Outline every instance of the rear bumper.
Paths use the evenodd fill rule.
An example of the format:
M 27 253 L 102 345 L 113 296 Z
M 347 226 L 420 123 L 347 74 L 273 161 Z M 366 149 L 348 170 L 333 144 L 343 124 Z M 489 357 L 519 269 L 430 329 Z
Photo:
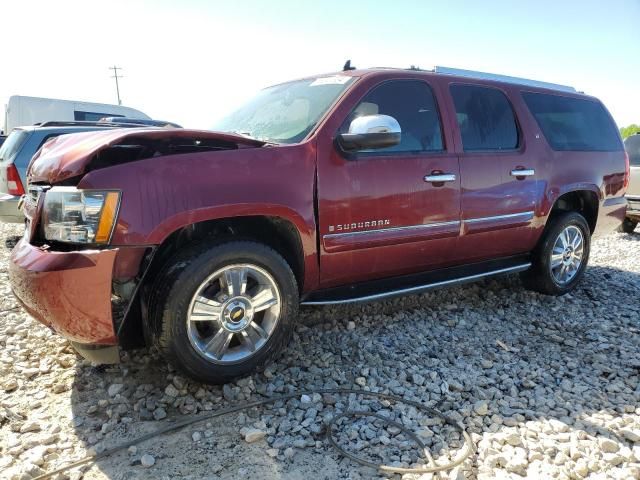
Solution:
M 111 295 L 113 268 L 118 249 L 65 252 L 44 251 L 22 239 L 12 251 L 9 269 L 9 277 L 14 294 L 27 311 L 37 320 L 73 342 L 87 346 L 113 346 L 118 344 L 112 317 Z
M 17 208 L 21 197 L 8 194 L 0 193 L 0 222 L 9 223 L 24 223 L 25 218 L 22 212 Z
M 640 221 L 640 196 L 632 195 L 627 195 L 626 199 L 628 204 L 627 208 L 626 217 L 633 220 Z

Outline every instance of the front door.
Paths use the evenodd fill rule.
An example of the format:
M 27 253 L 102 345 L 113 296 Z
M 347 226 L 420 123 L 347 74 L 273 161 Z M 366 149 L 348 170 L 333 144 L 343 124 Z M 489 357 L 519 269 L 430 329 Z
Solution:
M 460 233 L 460 179 L 458 162 L 449 133 L 444 134 L 438 106 L 440 99 L 429 84 L 421 79 L 386 80 L 369 89 L 346 117 L 339 132 L 347 132 L 351 122 L 356 116 L 382 114 L 391 116 L 399 122 L 402 131 L 400 143 L 396 146 L 347 154 L 334 142 L 318 142 L 318 162 L 319 229 L 321 285 L 325 287 L 420 271 L 446 264 L 451 255 L 451 243 Z

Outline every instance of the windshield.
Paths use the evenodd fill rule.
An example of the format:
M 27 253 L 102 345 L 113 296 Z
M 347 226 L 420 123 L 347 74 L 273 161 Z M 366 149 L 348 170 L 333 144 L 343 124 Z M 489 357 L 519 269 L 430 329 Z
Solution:
M 252 99 L 239 109 L 222 119 L 213 126 L 213 130 L 243 134 L 264 141 L 287 144 L 300 142 L 308 135 L 329 108 L 352 81 L 353 77 L 338 75 L 297 81 L 266 88 L 261 91 Z
M 29 135 L 29 131 L 14 129 L 6 139 L 0 148 L 0 161 L 11 161 L 12 159 L 20 149 L 26 140 Z

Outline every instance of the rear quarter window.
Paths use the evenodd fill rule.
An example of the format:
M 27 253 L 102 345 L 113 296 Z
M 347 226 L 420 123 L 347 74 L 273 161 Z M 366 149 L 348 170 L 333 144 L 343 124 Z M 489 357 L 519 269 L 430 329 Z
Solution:
M 640 167 L 640 134 L 636 134 L 627 138 L 624 142 L 625 149 L 629 156 L 631 166 Z
M 618 151 L 622 150 L 619 134 L 616 126 L 608 113 L 600 102 L 596 100 L 567 97 L 557 95 L 523 92 L 522 96 L 527 106 L 534 117 L 552 149 L 559 151 Z
M 0 162 L 10 162 L 14 160 L 14 158 L 21 149 L 30 135 L 31 131 L 15 129 L 10 134 L 0 148 Z
M 492 151 L 513 150 L 517 148 L 519 144 L 518 128 L 513 110 L 505 94 L 498 89 L 473 85 L 457 85 L 453 84 L 450 88 L 456 111 L 456 117 L 465 151 Z

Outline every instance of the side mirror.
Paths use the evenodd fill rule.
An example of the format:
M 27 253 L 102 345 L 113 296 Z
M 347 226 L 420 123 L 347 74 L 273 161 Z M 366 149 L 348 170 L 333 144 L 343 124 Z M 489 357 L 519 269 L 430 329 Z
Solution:
M 342 149 L 346 151 L 353 151 L 384 148 L 399 144 L 401 140 L 401 127 L 396 119 L 387 115 L 375 114 L 377 115 L 366 115 L 355 118 L 350 124 L 348 133 L 339 134 L 337 140 Z

